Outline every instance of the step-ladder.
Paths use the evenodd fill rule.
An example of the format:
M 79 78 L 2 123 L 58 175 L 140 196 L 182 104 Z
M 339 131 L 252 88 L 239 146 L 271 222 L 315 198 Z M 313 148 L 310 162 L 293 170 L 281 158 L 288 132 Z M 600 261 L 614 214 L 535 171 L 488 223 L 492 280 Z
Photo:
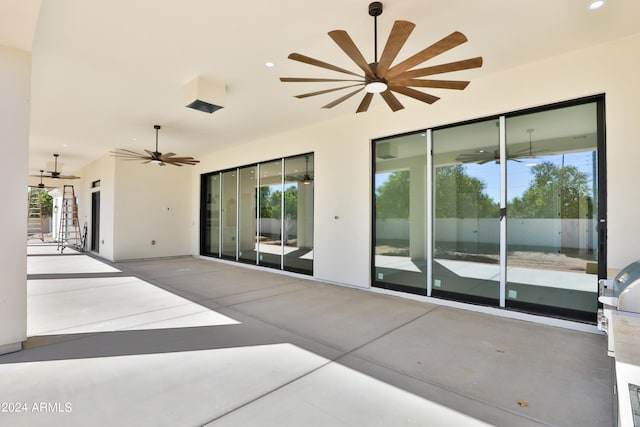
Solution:
M 27 237 L 29 238 L 33 236 L 40 235 L 40 239 L 44 242 L 44 224 L 42 200 L 40 193 L 45 189 L 35 188 L 29 188 L 28 195 L 28 207 L 27 230 Z
M 57 249 L 62 253 L 66 247 L 71 247 L 77 249 L 81 249 L 81 238 L 78 217 L 78 209 L 73 185 L 64 185 L 63 190 L 62 204 L 60 214 L 60 226 L 58 229 L 57 243 L 58 243 Z

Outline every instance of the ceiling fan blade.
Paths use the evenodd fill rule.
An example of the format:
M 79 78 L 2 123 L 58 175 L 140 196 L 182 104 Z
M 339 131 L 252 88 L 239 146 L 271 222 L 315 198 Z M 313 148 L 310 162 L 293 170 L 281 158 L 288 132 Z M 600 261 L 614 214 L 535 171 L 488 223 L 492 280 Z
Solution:
M 288 56 L 289 59 L 315 66 L 339 72 L 356 76 L 361 77 L 361 75 L 353 72 L 313 58 L 297 53 L 293 53 Z
M 169 153 L 162 154 L 162 156 L 160 157 L 166 158 L 176 156 L 176 153 L 169 152 Z
M 376 77 L 372 71 L 371 68 L 347 32 L 342 30 L 335 30 L 328 33 L 329 35 L 334 41 L 354 62 L 358 67 L 364 71 L 365 75 L 374 78 Z
M 394 113 L 395 112 L 405 107 L 399 102 L 399 100 L 392 94 L 391 90 L 387 90 L 381 93 L 382 97 Z
M 111 152 L 112 156 L 115 157 L 126 159 L 137 159 L 148 158 L 148 156 L 147 155 L 134 152 L 127 150 L 124 150 L 120 151 L 115 151 Z
M 187 157 L 182 158 L 172 158 L 163 160 L 164 162 L 171 163 L 173 162 L 178 163 L 199 163 L 199 161 L 189 157 Z
M 112 152 L 113 153 L 118 154 L 122 153 L 126 153 L 134 155 L 144 155 L 138 152 L 127 149 L 125 149 L 119 148 Z
M 468 162 L 469 161 L 474 161 L 493 160 L 494 156 L 487 153 L 485 154 L 480 153 L 476 154 L 462 154 L 458 155 L 455 159 L 458 161 Z
M 299 98 L 304 98 L 314 96 L 331 92 L 340 90 L 351 87 L 363 85 L 363 83 L 359 83 L 352 85 L 344 86 L 336 88 L 328 89 L 314 92 L 297 95 L 294 97 Z
M 364 88 L 362 87 L 343 96 L 322 107 L 327 109 L 332 108 L 337 105 L 353 96 Z
M 463 70 L 482 67 L 483 61 L 482 56 L 474 58 L 458 61 L 448 63 L 435 66 L 427 67 L 409 71 L 407 71 L 398 76 L 398 78 L 412 78 L 421 77 L 438 74 Z
M 144 149 L 144 150 L 151 158 L 155 158 L 154 154 L 155 153 L 147 149 Z
M 437 80 L 405 79 L 400 80 L 395 79 L 389 82 L 389 84 L 395 87 L 398 86 L 423 87 L 449 89 L 462 90 L 466 88 L 470 82 L 468 81 L 459 81 Z
M 280 80 L 282 82 L 364 82 L 364 80 L 346 79 L 337 79 L 315 78 L 295 78 L 281 77 Z
M 81 177 L 76 176 L 72 175 L 60 175 L 59 174 L 58 179 L 80 179 Z
M 390 90 L 421 101 L 426 103 L 431 104 L 435 102 L 441 98 L 435 96 L 406 87 L 402 86 L 397 87 L 395 86 L 390 86 Z
M 183 161 L 179 162 L 165 162 L 165 163 L 177 166 L 190 165 L 196 165 L 197 163 L 186 161 Z
M 383 77 L 404 45 L 411 33 L 415 27 L 415 24 L 407 21 L 395 21 L 377 66 L 376 71 L 376 75 Z
M 356 113 L 365 112 L 368 110 L 370 104 L 374 94 L 372 93 L 367 92 L 363 98 L 356 112 Z
M 150 160 L 148 156 L 123 156 L 115 155 L 112 157 L 115 157 L 124 161 L 129 161 L 148 160 L 146 159 Z
M 464 43 L 468 40 L 465 35 L 459 32 L 455 32 L 442 39 L 393 67 L 386 73 L 385 78 L 390 79 L 415 66 Z
M 490 151 L 490 149 L 482 149 L 469 153 L 463 153 L 458 155 L 454 160 L 466 163 L 473 163 L 484 164 L 492 161 L 496 161 L 500 159 L 499 151 L 497 150 Z
M 192 157 L 188 157 L 184 156 L 182 157 L 172 157 L 164 159 L 162 159 L 162 161 L 167 162 L 188 162 L 196 163 L 200 162 Z

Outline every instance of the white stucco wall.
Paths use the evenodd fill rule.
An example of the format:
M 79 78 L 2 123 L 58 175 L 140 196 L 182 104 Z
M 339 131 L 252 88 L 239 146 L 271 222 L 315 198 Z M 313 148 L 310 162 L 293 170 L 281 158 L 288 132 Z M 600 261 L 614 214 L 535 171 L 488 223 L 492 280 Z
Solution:
M 640 207 L 640 187 L 635 185 L 639 148 L 636 140 L 640 134 L 640 85 L 634 83 L 640 64 L 640 56 L 629 53 L 640 51 L 640 33 L 634 36 L 491 75 L 473 81 L 464 92 L 441 91 L 442 100 L 430 106 L 402 97 L 406 109 L 393 113 L 378 100 L 367 113 L 347 115 L 334 120 L 322 122 L 323 112 L 318 108 L 318 124 L 239 145 L 203 158 L 201 164 L 193 169 L 192 184 L 192 223 L 199 224 L 199 174 L 305 152 L 315 152 L 315 223 L 314 274 L 318 279 L 365 287 L 370 284 L 371 200 L 371 139 L 523 109 L 602 93 L 606 94 L 606 113 L 608 184 L 608 263 L 610 268 L 619 268 L 640 257 L 640 247 L 632 236 L 640 236 L 640 224 L 636 213 Z M 199 253 L 198 227 L 191 227 L 191 251 L 195 256 Z M 337 108 L 352 110 L 356 107 L 346 102 Z M 309 102 L 294 99 L 290 102 Z
M 0 242 L 0 354 L 20 349 L 22 341 L 26 340 L 26 211 L 26 198 L 28 167 L 29 118 L 30 77 L 31 57 L 29 53 L 0 46 L 0 147 L 5 157 L 11 160 L 4 162 L 0 172 L 0 180 L 6 183 L 3 190 L 3 207 L 0 211 L 0 223 L 4 225 Z
M 115 163 L 115 190 L 113 222 L 114 226 L 113 243 L 113 260 L 122 260 L 190 255 L 191 230 L 198 227 L 191 220 L 192 195 L 190 166 L 177 167 L 169 165 L 165 166 L 118 160 L 110 157 Z

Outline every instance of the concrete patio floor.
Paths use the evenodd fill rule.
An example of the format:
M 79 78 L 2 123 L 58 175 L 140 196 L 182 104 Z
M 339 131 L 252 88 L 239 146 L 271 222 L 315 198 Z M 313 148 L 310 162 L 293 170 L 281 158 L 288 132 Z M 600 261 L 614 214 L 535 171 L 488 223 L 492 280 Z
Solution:
M 300 277 L 189 257 L 108 264 L 84 254 L 55 255 L 55 247 L 40 246 L 28 255 L 28 335 L 23 351 L 0 357 L 0 426 L 314 426 L 613 426 L 613 381 L 605 336 L 531 323 L 328 284 Z

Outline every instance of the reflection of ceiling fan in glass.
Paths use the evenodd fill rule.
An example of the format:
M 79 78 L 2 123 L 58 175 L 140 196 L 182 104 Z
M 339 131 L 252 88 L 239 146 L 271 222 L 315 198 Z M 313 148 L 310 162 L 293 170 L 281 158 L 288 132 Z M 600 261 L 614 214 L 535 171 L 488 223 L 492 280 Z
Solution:
M 313 178 L 309 175 L 309 154 L 305 158 L 305 173 L 301 178 L 299 174 L 293 175 L 287 175 L 284 179 L 288 182 L 300 182 L 305 185 L 309 185 L 313 182 Z M 297 168 L 294 172 L 298 172 Z
M 493 161 L 500 163 L 500 155 L 499 150 L 489 150 L 481 149 L 474 152 L 461 154 L 456 157 L 456 161 L 463 163 L 473 163 L 484 164 Z M 507 153 L 507 160 L 521 162 L 521 159 L 532 159 L 537 157 L 533 150 L 532 141 L 533 128 L 530 128 L 525 131 L 529 134 L 529 147 L 512 154 Z M 543 151 L 537 151 L 538 154 Z

